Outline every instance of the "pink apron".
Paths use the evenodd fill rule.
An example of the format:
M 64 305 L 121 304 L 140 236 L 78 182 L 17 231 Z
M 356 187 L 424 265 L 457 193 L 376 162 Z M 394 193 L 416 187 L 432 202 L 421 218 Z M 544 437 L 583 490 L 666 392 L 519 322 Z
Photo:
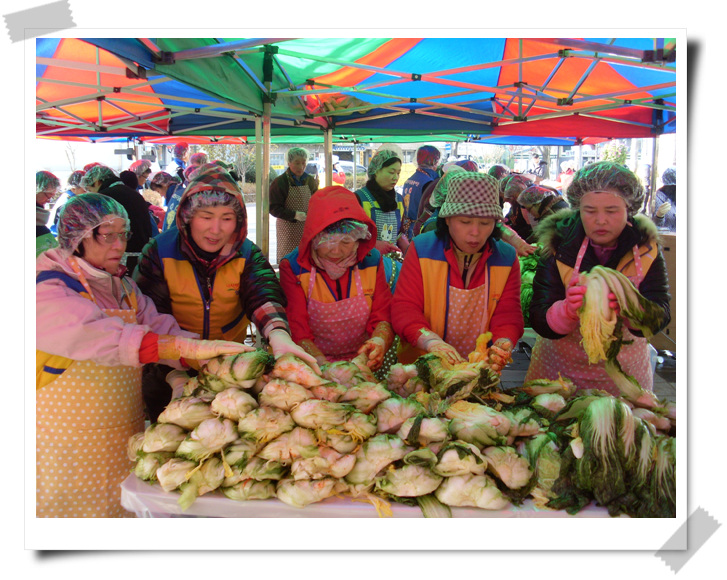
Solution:
M 487 302 L 489 283 L 489 273 L 485 284 L 473 289 L 462 289 L 449 286 L 448 290 L 449 294 L 447 313 L 447 327 L 444 339 L 447 343 L 455 347 L 459 354 L 466 360 L 471 352 L 475 351 L 477 337 L 486 331 L 488 325 Z M 479 317 L 472 314 L 481 312 Z
M 134 467 L 127 455 L 128 438 L 144 429 L 143 403 L 141 393 L 141 368 L 121 366 L 111 367 L 97 364 L 91 361 L 76 361 L 53 382 L 39 389 L 36 394 L 36 517 L 133 517 L 120 504 L 120 485 Z M 136 323 L 136 311 L 132 309 L 103 309 L 105 315 L 118 317 L 128 323 Z M 93 295 L 83 275 L 79 271 L 82 283 L 94 301 Z
M 329 361 L 350 360 L 355 357 L 358 350 L 367 338 L 366 328 L 371 309 L 364 295 L 358 267 L 356 265 L 353 272 L 358 295 L 331 303 L 318 301 L 311 298 L 317 275 L 317 270 L 313 266 L 309 280 L 308 295 L 308 311 L 309 325 L 315 337 L 314 343 L 326 356 Z
M 560 339 L 554 340 L 538 336 L 532 351 L 530 364 L 524 380 L 528 381 L 542 378 L 556 380 L 560 375 L 573 381 L 578 389 L 601 389 L 617 397 L 621 393 L 606 372 L 604 360 L 597 364 L 589 364 L 587 355 L 581 344 L 582 338 L 579 327 L 572 332 Z M 633 340 L 633 344 L 623 345 L 617 359 L 624 372 L 634 377 L 642 388 L 649 391 L 653 390 L 653 376 L 648 349 L 648 339 L 635 336 L 624 326 L 622 338 L 626 341 Z M 632 281 L 637 289 L 643 277 L 641 260 L 638 251 L 638 247 L 634 246 L 633 252 L 637 275 Z M 589 242 L 587 236 L 580 249 L 572 276 L 578 276 L 582 259 Z

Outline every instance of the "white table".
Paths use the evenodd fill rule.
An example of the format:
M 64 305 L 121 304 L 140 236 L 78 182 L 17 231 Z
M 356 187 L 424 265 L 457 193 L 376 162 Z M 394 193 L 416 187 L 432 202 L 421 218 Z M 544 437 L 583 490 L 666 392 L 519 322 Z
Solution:
M 199 497 L 187 511 L 183 512 L 178 504 L 179 492 L 166 492 L 157 484 L 150 484 L 131 474 L 121 485 L 122 494 L 121 501 L 124 508 L 142 518 L 196 517 L 229 518 L 375 518 L 380 517 L 372 504 L 344 498 L 333 497 L 301 508 L 292 507 L 277 499 L 242 501 L 231 500 L 218 491 Z M 606 508 L 589 505 L 573 517 L 563 510 L 545 510 L 536 508 L 531 500 L 527 500 L 520 506 L 512 506 L 508 509 L 495 511 L 472 508 L 451 508 L 452 516 L 456 518 L 575 518 L 609 518 Z M 423 518 L 420 508 L 395 503 L 390 503 L 394 518 Z

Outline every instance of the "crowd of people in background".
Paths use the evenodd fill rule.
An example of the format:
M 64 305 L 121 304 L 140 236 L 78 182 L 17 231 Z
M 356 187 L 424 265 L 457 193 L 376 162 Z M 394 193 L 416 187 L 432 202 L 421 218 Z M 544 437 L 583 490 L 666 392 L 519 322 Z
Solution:
M 356 359 L 379 374 L 396 362 L 411 362 L 423 353 L 434 353 L 453 364 L 467 360 L 481 334 L 491 332 L 489 364 L 501 370 L 524 333 L 519 257 L 540 253 L 529 317 L 538 336 L 527 379 L 569 377 L 582 389 L 596 381 L 603 390 L 615 391 L 601 365 L 588 365 L 581 348 L 577 312 L 585 293 L 576 275 L 600 264 L 622 271 L 662 315 L 657 333 L 670 322 L 667 274 L 658 241 L 658 231 L 676 231 L 676 169 L 667 169 L 651 203 L 645 208 L 646 191 L 639 177 L 623 165 L 601 160 L 578 169 L 567 162 L 556 180 L 547 179 L 547 164 L 536 155 L 526 172 L 517 173 L 503 163 L 481 168 L 474 160 L 444 160 L 439 149 L 429 144 L 417 149 L 415 170 L 399 187 L 404 157 L 398 146 L 382 146 L 369 161 L 366 185 L 353 191 L 336 183 L 323 188 L 305 171 L 310 153 L 298 146 L 287 151 L 287 169 L 269 185 L 270 214 L 277 219 L 277 267 L 248 236 L 248 218 L 239 178 L 233 168 L 179 142 L 174 148 L 172 163 L 155 173 L 149 160 L 136 160 L 120 173 L 98 162 L 71 173 L 65 185 L 48 170 L 36 173 L 37 445 L 37 516 L 123 516 L 118 487 L 129 471 L 125 441 L 147 421 L 152 423 L 207 359 L 266 347 L 276 358 L 293 355 L 318 372 L 329 362 Z M 628 347 L 618 361 L 647 390 L 651 389 L 645 340 L 638 331 L 627 329 Z M 94 467 L 65 484 L 81 459 Z M 78 395 L 104 411 L 79 407 Z M 81 442 L 58 447 L 59 438 Z

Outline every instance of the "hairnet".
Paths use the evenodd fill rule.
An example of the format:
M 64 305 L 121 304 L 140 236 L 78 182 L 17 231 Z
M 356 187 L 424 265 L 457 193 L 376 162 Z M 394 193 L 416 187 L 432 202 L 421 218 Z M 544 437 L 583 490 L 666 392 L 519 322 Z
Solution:
M 373 177 L 379 170 L 392 164 L 397 161 L 401 163 L 401 159 L 400 154 L 395 151 L 387 149 L 380 149 L 373 157 L 370 161 L 367 171 L 368 177 Z
M 323 244 L 340 241 L 348 237 L 351 241 L 366 240 L 371 239 L 371 233 L 366 223 L 351 219 L 342 219 L 328 226 L 313 238 L 313 248 Z
M 307 160 L 309 156 L 309 154 L 307 150 L 301 147 L 292 147 L 287 152 L 287 162 L 290 163 L 294 161 L 295 159 L 300 158 Z
M 209 157 L 207 153 L 203 152 L 198 152 L 191 155 L 189 161 L 191 165 L 200 165 L 200 166 L 205 164 L 209 162 Z
M 98 164 L 87 170 L 81 181 L 81 186 L 88 190 L 90 186 L 92 186 L 97 182 L 103 182 L 108 179 L 113 177 L 117 177 L 116 173 L 110 168 L 104 165 Z
M 635 215 L 641 208 L 645 193 L 643 187 L 637 175 L 624 166 L 610 161 L 601 161 L 589 165 L 577 171 L 566 193 L 568 201 L 573 209 L 579 209 L 581 200 L 584 195 L 591 192 L 613 189 L 625 200 L 629 216 Z
M 502 164 L 495 164 L 488 170 L 488 174 L 495 178 L 495 179 L 499 180 L 506 176 L 510 173 L 510 169 L 506 166 Z
M 184 194 L 184 203 L 180 205 L 178 212 L 183 224 L 187 225 L 193 216 L 196 210 L 202 207 L 229 206 L 233 208 L 238 219 L 238 226 L 246 225 L 246 211 L 241 202 L 242 193 L 236 181 L 223 169 L 218 164 L 209 163 L 198 167 Z
M 70 174 L 67 181 L 67 185 L 70 187 L 77 186 L 81 186 L 81 181 L 86 172 L 82 170 L 77 170 Z
M 447 195 L 447 190 L 448 184 L 451 178 L 458 173 L 466 171 L 460 166 L 454 165 L 447 170 L 447 171 L 437 182 L 432 192 L 429 203 L 433 207 L 441 207 L 445 200 Z
M 36 174 L 36 194 L 44 191 L 55 190 L 60 190 L 60 180 L 53 173 L 46 171 L 38 171 Z
M 534 184 L 534 182 L 523 174 L 511 173 L 500 180 L 499 184 L 499 188 L 503 195 L 507 193 L 509 188 L 510 189 L 516 186 L 519 190 L 516 195 L 510 195 L 505 198 L 516 198 L 519 193 Z
M 87 172 L 92 168 L 96 166 L 102 165 L 101 163 L 97 162 L 93 162 L 86 164 L 83 168 L 83 169 L 86 173 Z
M 199 165 L 190 165 L 184 169 L 183 173 L 185 178 L 188 182 L 191 181 L 198 172 L 201 166 Z
M 57 225 L 58 239 L 59 246 L 70 253 L 74 252 L 80 244 L 82 239 L 88 236 L 90 232 L 104 222 L 104 217 L 111 215 L 120 217 L 128 221 L 127 211 L 115 200 L 102 194 L 94 193 L 88 193 L 70 198 L 59 211 L 59 220 Z
M 456 164 L 464 169 L 469 172 L 478 172 L 479 168 L 478 164 L 472 160 L 461 160 L 456 162 Z
M 543 201 L 546 197 L 557 196 L 559 195 L 558 191 L 549 187 L 538 185 L 532 185 L 520 193 L 517 199 L 518 204 L 525 207 L 529 207 L 538 204 Z
M 138 176 L 142 176 L 146 171 L 151 171 L 151 162 L 145 159 L 141 159 L 136 161 L 131 164 L 128 170 L 134 173 Z
M 422 145 L 417 151 L 416 155 L 417 165 L 421 167 L 436 168 L 437 165 L 441 156 L 439 149 L 431 145 Z
M 179 142 L 174 147 L 174 155 L 176 158 L 180 158 L 184 157 L 189 150 L 189 145 L 185 142 Z
M 175 177 L 168 173 L 163 171 L 159 171 L 151 175 L 150 182 L 151 186 L 156 186 L 163 187 L 175 181 L 176 181 Z
M 662 181 L 664 185 L 676 185 L 676 167 L 671 167 L 664 171 L 662 177 Z
M 502 209 L 499 203 L 498 181 L 485 173 L 465 172 L 454 173 L 448 181 L 446 198 L 440 209 L 439 217 L 461 216 L 490 217 L 499 220 L 503 219 Z

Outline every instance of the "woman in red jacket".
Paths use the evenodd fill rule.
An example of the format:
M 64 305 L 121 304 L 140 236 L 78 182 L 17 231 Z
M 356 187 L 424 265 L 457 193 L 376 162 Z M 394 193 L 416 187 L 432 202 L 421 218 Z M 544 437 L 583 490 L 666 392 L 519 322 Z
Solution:
M 280 281 L 287 300 L 286 311 L 293 339 L 322 364 L 329 361 L 349 360 L 363 353 L 368 357 L 367 365 L 374 371 L 382 366 L 384 355 L 391 345 L 394 337 L 390 322 L 391 293 L 386 280 L 381 255 L 375 247 L 377 235 L 375 224 L 365 213 L 354 194 L 339 185 L 320 189 L 311 199 L 300 246 L 284 257 L 280 264 Z
M 400 362 L 409 363 L 426 352 L 438 353 L 452 364 L 465 360 L 474 352 L 478 335 L 491 331 L 494 345 L 500 349 L 500 359 L 491 361 L 501 366 L 523 333 L 524 327 L 520 303 L 520 275 L 519 262 L 514 248 L 498 239 L 500 231 L 494 226 L 504 218 L 498 198 L 498 181 L 485 173 L 459 172 L 449 179 L 447 197 L 440 209 L 436 230 L 416 236 L 407 252 L 397 284 L 392 304 L 392 320 L 394 331 L 402 338 L 402 348 L 399 354 Z

